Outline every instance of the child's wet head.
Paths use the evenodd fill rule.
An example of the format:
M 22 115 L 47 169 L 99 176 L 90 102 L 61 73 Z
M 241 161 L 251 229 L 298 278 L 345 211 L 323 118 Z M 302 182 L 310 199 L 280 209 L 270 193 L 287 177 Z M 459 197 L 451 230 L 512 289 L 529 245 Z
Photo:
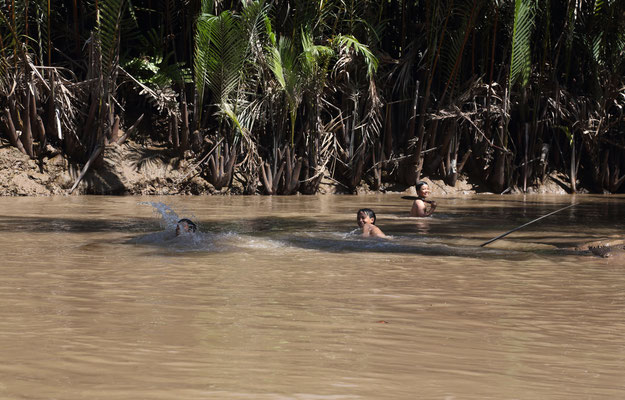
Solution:
M 357 211 L 357 222 L 360 227 L 361 227 L 367 223 L 374 224 L 375 224 L 376 216 L 373 210 L 366 208 L 364 208 Z
M 197 228 L 196 224 L 192 221 L 188 219 L 184 218 L 178 221 L 176 228 L 176 235 L 179 235 L 183 232 L 188 232 L 192 233 L 196 232 Z

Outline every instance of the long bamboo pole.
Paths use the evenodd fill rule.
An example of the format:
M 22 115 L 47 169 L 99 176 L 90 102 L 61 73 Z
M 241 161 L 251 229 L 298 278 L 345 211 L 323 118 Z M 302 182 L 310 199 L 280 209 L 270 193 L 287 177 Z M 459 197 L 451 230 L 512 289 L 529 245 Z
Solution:
M 552 215 L 556 213 L 574 206 L 578 204 L 579 203 L 574 203 L 542 216 L 529 222 L 522 225 L 513 229 L 494 238 L 480 245 L 480 247 L 483 247 L 491 243 L 508 235 L 509 234 L 518 230 L 525 227 L 542 219 Z
M 418 196 L 413 196 L 408 195 L 400 197 L 403 199 L 410 200 L 419 200 L 419 199 L 426 203 L 431 204 L 433 203 L 433 201 L 424 199 Z

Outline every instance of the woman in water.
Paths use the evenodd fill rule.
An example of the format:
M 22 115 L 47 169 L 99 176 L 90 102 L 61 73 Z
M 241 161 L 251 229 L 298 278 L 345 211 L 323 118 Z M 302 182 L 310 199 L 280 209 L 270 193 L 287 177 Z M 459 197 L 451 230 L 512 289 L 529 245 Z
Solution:
M 375 224 L 376 216 L 373 210 L 366 208 L 364 208 L 357 211 L 357 222 L 359 226 L 362 230 L 362 237 L 387 237 Z
M 432 200 L 427 200 L 431 192 L 427 183 L 420 181 L 415 184 L 418 198 L 414 200 L 410 213 L 410 217 L 427 217 L 432 215 L 436 208 L 436 202 Z M 427 204 L 430 204 L 428 209 Z

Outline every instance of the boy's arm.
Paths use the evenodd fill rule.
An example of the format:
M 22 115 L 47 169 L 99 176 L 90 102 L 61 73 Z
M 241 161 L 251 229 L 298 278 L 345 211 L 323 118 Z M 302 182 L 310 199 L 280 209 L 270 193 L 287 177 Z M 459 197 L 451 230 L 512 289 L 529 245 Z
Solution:
M 435 201 L 431 200 L 433 201 L 428 201 L 430 205 L 430 209 L 426 212 L 427 216 L 428 216 L 432 215 L 435 210 L 437 205 L 436 201 Z

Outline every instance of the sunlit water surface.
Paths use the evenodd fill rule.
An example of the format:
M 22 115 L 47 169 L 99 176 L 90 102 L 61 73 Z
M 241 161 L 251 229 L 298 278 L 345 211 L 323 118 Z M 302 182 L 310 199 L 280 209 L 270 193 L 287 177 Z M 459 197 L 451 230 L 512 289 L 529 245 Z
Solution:
M 410 202 L 397 195 L 372 196 L 274 197 L 104 197 L 0 198 L 0 399 L 308 399 L 625 399 L 625 263 L 617 258 L 601 258 L 564 249 L 577 243 L 624 233 L 624 197 L 588 196 L 527 197 L 487 196 L 439 199 L 438 212 L 430 219 L 407 218 Z M 378 225 L 391 239 L 367 240 L 356 234 L 356 210 L 368 206 L 378 213 Z M 573 202 L 580 203 L 482 248 L 480 243 Z M 185 216 L 198 222 L 199 233 L 175 237 L 175 220 Z

